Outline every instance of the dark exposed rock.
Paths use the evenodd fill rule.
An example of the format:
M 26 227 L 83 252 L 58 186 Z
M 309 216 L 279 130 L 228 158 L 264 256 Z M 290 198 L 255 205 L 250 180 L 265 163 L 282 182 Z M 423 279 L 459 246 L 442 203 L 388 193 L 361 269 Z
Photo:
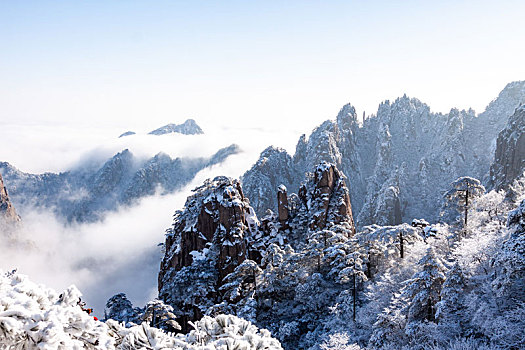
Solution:
M 300 184 L 305 173 L 312 170 L 323 161 L 335 164 L 336 167 L 346 173 L 352 173 L 351 177 L 345 179 L 350 191 L 350 196 L 359 210 L 364 194 L 363 178 L 361 168 L 362 162 L 356 146 L 356 134 L 359 128 L 355 108 L 348 103 L 340 110 L 335 121 L 327 121 L 314 129 L 309 138 L 304 135 L 301 136 L 297 144 L 295 153 L 292 157 L 283 150 L 275 147 L 268 147 L 261 155 L 258 162 L 242 176 L 243 186 L 257 214 L 262 216 L 268 208 L 277 208 L 275 189 L 281 184 L 285 185 L 290 193 L 299 191 Z
M 301 189 L 302 203 L 294 193 L 288 197 L 286 186 L 281 185 L 277 190 L 277 216 L 271 211 L 259 222 L 255 213 L 244 194 L 239 181 L 224 177 L 217 177 L 212 180 L 206 180 L 204 184 L 194 190 L 194 194 L 188 198 L 184 208 L 175 213 L 173 225 L 168 229 L 164 246 L 165 254 L 161 264 L 158 283 L 159 297 L 165 302 L 174 307 L 184 330 L 188 323 L 202 316 L 205 311 L 222 303 L 224 285 L 226 276 L 247 259 L 251 259 L 253 264 L 260 264 L 266 248 L 273 244 L 284 247 L 287 243 L 296 246 L 306 242 L 308 237 L 307 232 L 328 229 L 335 225 L 342 224 L 349 237 L 356 233 L 352 214 L 349 193 L 344 180 L 344 175 L 332 164 L 323 162 L 310 174 Z
M 284 225 L 289 218 L 288 205 L 287 189 L 284 185 L 280 185 L 278 189 L 277 195 L 278 209 L 278 218 L 281 224 Z
M 496 148 L 494 160 L 490 170 L 490 177 L 489 188 L 493 188 L 499 190 L 512 184 L 517 179 L 525 175 L 525 107 L 523 106 L 515 111 L 508 121 L 507 126 L 499 134 L 496 144 Z
M 6 224 L 12 225 L 17 223 L 21 221 L 20 216 L 16 213 L 15 209 L 10 200 L 8 194 L 7 189 L 3 181 L 1 174 L 0 175 L 0 213 L 1 221 Z

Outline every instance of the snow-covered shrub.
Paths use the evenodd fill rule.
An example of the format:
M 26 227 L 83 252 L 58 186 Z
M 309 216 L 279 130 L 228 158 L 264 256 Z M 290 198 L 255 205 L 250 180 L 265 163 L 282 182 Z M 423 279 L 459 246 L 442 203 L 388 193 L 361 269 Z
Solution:
M 361 350 L 360 346 L 356 344 L 349 344 L 349 336 L 344 333 L 335 333 L 329 335 L 327 340 L 320 345 L 321 350 Z
M 26 276 L 19 274 L 7 275 L 0 271 L 0 343 L 9 348 L 74 349 L 99 349 L 114 348 L 115 340 L 109 335 L 107 327 L 104 323 L 97 321 L 82 310 L 78 304 L 81 294 L 75 286 L 71 286 L 60 295 L 51 289 L 40 286 L 30 281 Z
M 241 349 L 245 350 L 282 349 L 280 344 L 267 330 L 259 329 L 250 322 L 231 315 L 219 315 L 214 318 L 208 316 L 192 325 L 195 329 L 185 335 L 175 335 L 150 326 L 147 322 L 127 328 L 123 324 L 111 319 L 101 322 L 88 315 L 78 304 L 81 294 L 75 286 L 71 286 L 60 295 L 53 290 L 31 282 L 26 276 L 18 274 L 5 274 L 0 270 L 0 349 L 54 349 L 85 349 L 114 350 L 149 349 L 153 350 L 170 349 L 183 350 Z M 153 306 L 161 306 L 163 310 L 170 310 L 157 301 L 149 304 L 148 310 Z
M 140 323 L 140 315 L 144 312 L 139 308 L 134 308 L 131 302 L 124 293 L 120 293 L 111 297 L 106 303 L 104 312 L 104 316 L 105 320 L 112 319 L 119 322 L 123 322 L 129 326 Z
M 228 349 L 257 350 L 261 349 L 276 350 L 282 349 L 281 345 L 276 339 L 272 338 L 270 332 L 264 329 L 259 329 L 249 321 L 244 320 L 232 315 L 219 315 L 214 318 L 206 316 L 193 324 L 194 329 L 185 336 L 178 338 L 183 340 L 190 346 L 189 349 L 200 349 L 204 350 L 221 349 L 227 350 Z

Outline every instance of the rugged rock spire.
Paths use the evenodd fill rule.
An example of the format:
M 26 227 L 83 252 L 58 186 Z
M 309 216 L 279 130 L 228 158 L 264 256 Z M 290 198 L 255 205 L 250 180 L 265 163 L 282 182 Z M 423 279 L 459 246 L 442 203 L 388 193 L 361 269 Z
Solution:
M 256 229 L 257 219 L 244 194 L 238 181 L 225 177 L 217 177 L 212 180 L 208 180 L 201 186 L 195 189 L 193 195 L 188 198 L 183 209 L 175 213 L 173 225 L 167 232 L 165 247 L 165 255 L 161 263 L 158 285 L 160 298 L 174 307 L 176 312 L 182 317 L 183 328 L 187 326 L 187 321 L 194 321 L 202 317 L 206 308 L 220 302 L 220 289 L 223 284 L 223 279 L 248 257 L 247 243 L 252 229 Z
M 278 209 L 278 218 L 281 224 L 283 224 L 289 219 L 288 202 L 287 189 L 284 185 L 280 185 L 278 189 L 277 195 Z
M 276 202 L 278 194 L 276 191 L 280 185 L 284 185 L 290 192 L 296 192 L 301 179 L 304 175 L 304 172 L 299 172 L 294 164 L 290 155 L 283 149 L 275 147 L 268 147 L 262 152 L 258 161 L 254 164 L 250 170 L 246 172 L 242 178 L 243 188 L 246 194 L 250 199 L 250 203 L 259 217 L 263 216 L 267 209 L 275 210 L 279 204 Z
M 310 229 L 324 229 L 328 223 L 333 223 L 337 224 L 344 221 L 349 223 L 352 228 L 352 234 L 355 234 L 355 227 L 349 193 L 344 181 L 344 175 L 337 169 L 335 165 L 323 161 L 315 170 L 313 178 L 314 190 L 307 194 L 307 203 L 310 202 L 310 210 L 313 214 L 310 221 Z M 305 191 L 303 190 L 303 196 Z

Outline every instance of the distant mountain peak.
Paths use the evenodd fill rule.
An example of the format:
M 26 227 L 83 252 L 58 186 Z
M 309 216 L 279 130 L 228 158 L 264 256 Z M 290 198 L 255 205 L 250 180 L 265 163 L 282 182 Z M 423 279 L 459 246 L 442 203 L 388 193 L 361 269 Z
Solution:
M 162 135 L 170 133 L 178 133 L 188 135 L 193 135 L 204 134 L 204 133 L 198 124 L 192 119 L 187 119 L 184 123 L 180 124 L 175 124 L 171 123 L 154 130 L 148 134 L 155 135 Z
M 135 135 L 137 133 L 133 131 L 127 131 L 123 133 L 118 137 L 121 138 L 127 136 Z

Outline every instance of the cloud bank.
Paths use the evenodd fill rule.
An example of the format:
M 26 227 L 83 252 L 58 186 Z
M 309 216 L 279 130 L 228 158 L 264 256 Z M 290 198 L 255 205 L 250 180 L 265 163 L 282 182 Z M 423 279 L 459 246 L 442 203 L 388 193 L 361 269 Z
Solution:
M 224 163 L 200 171 L 189 185 L 177 192 L 169 195 L 156 195 L 143 198 L 132 207 L 122 207 L 106 216 L 102 222 L 66 225 L 49 211 L 37 210 L 33 208 L 16 208 L 22 215 L 23 225 L 19 233 L 19 239 L 33 242 L 33 247 L 28 251 L 5 246 L 5 242 L 0 244 L 0 268 L 7 270 L 16 268 L 36 281 L 61 291 L 73 283 L 84 293 L 84 298 L 95 311 L 96 315 L 103 316 L 105 301 L 115 293 L 125 292 L 136 307 L 157 296 L 157 277 L 161 256 L 159 243 L 164 242 L 164 231 L 170 226 L 175 210 L 182 208 L 188 195 L 207 178 L 223 175 L 238 178 L 256 161 L 261 151 L 271 143 L 284 147 L 293 152 L 298 135 L 274 130 L 248 129 L 215 129 L 199 136 L 190 136 L 173 134 L 160 136 L 140 134 L 118 139 L 119 132 L 108 130 L 98 133 L 94 129 L 86 131 L 62 128 L 11 125 L 1 131 L 0 136 L 7 140 L 8 147 L 0 150 L 0 161 L 8 160 L 23 171 L 31 172 L 60 171 L 83 166 L 99 166 L 109 157 L 125 148 L 129 148 L 137 157 L 149 157 L 161 151 L 173 157 L 208 157 L 219 149 L 232 143 L 239 144 L 243 152 L 229 157 Z

